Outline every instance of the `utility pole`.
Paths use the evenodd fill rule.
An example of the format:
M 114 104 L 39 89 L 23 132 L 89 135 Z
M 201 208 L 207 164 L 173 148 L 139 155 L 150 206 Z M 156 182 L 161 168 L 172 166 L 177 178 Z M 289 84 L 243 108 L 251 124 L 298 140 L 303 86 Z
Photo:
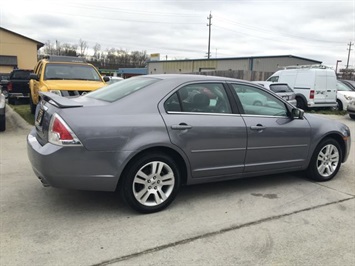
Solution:
M 212 26 L 211 21 L 212 18 L 211 11 L 209 15 L 207 18 L 209 21 L 207 25 L 209 28 L 209 32 L 208 47 L 207 58 L 210 59 L 210 48 L 211 32 L 211 24 Z
M 354 43 L 351 43 L 351 40 L 348 45 L 349 46 L 348 51 L 349 51 L 348 54 L 347 62 L 346 69 L 348 69 L 350 56 L 350 53 L 352 49 L 351 48 L 352 45 L 354 45 Z

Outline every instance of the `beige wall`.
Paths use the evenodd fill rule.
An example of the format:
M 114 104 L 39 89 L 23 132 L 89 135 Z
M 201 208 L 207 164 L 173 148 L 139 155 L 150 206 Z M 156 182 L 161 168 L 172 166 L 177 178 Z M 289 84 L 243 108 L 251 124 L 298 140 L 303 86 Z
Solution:
M 17 56 L 18 68 L 25 69 L 33 69 L 37 61 L 37 43 L 28 39 L 22 37 L 7 31 L 0 29 L 0 55 Z M 4 73 L 9 72 L 13 69 L 13 67 L 5 66 L 0 66 L 0 72 Z
M 148 74 L 162 74 L 185 73 L 190 73 L 212 71 L 250 71 L 252 67 L 252 71 L 265 72 L 276 72 L 281 66 L 314 64 L 312 61 L 300 58 L 288 57 L 277 57 L 242 58 L 209 60 L 187 60 L 165 61 L 152 61 L 148 63 Z

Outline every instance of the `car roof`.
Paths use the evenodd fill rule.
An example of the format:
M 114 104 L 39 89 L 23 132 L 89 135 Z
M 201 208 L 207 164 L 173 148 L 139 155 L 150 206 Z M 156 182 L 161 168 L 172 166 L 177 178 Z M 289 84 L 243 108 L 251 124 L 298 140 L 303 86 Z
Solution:
M 134 78 L 145 77 L 149 77 L 156 78 L 164 80 L 175 80 L 180 82 L 199 81 L 207 81 L 205 80 L 212 81 L 236 81 L 241 82 L 250 83 L 250 81 L 232 78 L 227 77 L 213 76 L 206 75 L 186 74 L 151 74 L 147 75 L 137 76 Z

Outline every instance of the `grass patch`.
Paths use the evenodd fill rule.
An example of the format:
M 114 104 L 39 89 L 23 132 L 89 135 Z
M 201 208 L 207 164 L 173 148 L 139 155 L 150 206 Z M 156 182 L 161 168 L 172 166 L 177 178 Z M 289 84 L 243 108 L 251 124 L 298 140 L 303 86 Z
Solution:
M 21 105 L 10 105 L 12 109 L 20 115 L 23 119 L 29 123 L 29 124 L 34 125 L 34 115 L 32 114 L 31 113 L 29 104 L 25 104 Z
M 309 113 L 317 114 L 334 115 L 341 115 L 343 116 L 347 114 L 347 111 L 343 110 L 342 111 L 338 110 L 336 110 L 329 108 L 321 108 L 319 109 L 315 109 L 307 111 Z

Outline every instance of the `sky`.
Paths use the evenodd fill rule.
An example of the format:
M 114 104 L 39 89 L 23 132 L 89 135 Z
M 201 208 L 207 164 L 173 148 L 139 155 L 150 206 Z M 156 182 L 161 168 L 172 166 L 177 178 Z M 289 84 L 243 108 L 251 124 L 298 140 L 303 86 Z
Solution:
M 122 49 L 128 51 L 146 51 L 148 55 L 159 52 L 161 60 L 206 58 L 209 38 L 208 17 L 211 13 L 210 58 L 222 58 L 279 55 L 293 55 L 321 61 L 326 65 L 335 67 L 337 60 L 341 60 L 339 68 L 345 67 L 347 63 L 349 44 L 352 43 L 349 66 L 355 68 L 355 0 L 222 0 L 218 1 L 200 0 L 131 0 L 127 1 L 119 0 L 45 0 L 2 0 L 0 6 L 0 26 L 9 30 L 41 42 L 78 44 L 80 39 L 87 42 L 90 50 L 98 43 L 103 51 L 111 48 Z

